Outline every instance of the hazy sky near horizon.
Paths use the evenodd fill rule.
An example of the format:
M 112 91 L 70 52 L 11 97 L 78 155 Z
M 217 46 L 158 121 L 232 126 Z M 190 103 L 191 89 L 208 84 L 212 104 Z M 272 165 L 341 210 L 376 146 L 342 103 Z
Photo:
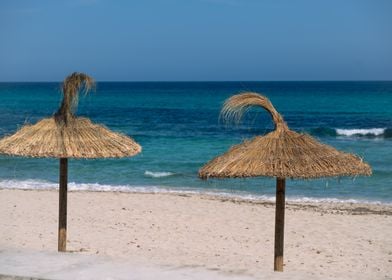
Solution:
M 0 81 L 59 81 L 72 71 L 83 71 L 102 81 L 196 81 L 269 80 L 392 80 L 392 0 L 298 0 L 294 1 L 272 0 L 148 0 L 138 1 L 104 0 L 0 0 Z

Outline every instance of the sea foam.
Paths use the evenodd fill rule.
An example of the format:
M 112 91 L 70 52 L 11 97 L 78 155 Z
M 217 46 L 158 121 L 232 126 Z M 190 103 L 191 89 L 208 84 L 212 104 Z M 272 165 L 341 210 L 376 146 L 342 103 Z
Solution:
M 166 193 L 177 194 L 200 195 L 205 195 L 229 199 L 240 199 L 252 201 L 264 201 L 275 202 L 275 195 L 256 194 L 252 194 L 242 191 L 233 191 L 213 189 L 209 189 L 208 191 L 190 187 L 177 188 L 171 187 L 166 187 L 155 185 L 140 186 L 128 185 L 114 185 L 94 183 L 81 183 L 69 182 L 68 187 L 69 191 L 82 191 L 105 192 L 147 193 Z M 40 180 L 29 179 L 27 180 L 0 180 L 0 189 L 42 190 L 58 190 L 58 183 L 56 183 Z M 375 204 L 392 205 L 392 202 L 383 202 L 374 200 L 354 199 L 343 199 L 331 197 L 317 197 L 295 196 L 287 196 L 287 201 L 292 202 L 299 203 L 303 202 L 308 203 L 358 203 Z
M 352 138 L 356 137 L 375 138 L 392 138 L 392 128 L 388 127 L 382 128 L 340 128 L 319 127 L 313 128 L 309 130 L 310 134 L 321 137 L 348 137 Z
M 387 128 L 371 128 L 369 129 L 336 129 L 336 131 L 337 135 L 346 136 L 381 136 L 385 133 L 386 129 Z
M 176 174 L 175 173 L 169 172 L 156 172 L 148 171 L 149 170 L 145 171 L 144 175 L 147 177 L 158 178 L 171 176 Z

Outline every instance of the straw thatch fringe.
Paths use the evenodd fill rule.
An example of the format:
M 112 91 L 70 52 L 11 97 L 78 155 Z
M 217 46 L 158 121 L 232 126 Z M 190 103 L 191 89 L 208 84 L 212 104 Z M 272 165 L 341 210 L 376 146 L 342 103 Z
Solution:
M 231 97 L 224 105 L 222 111 L 223 117 L 239 120 L 241 114 L 254 105 L 263 107 L 270 113 L 276 125 L 276 129 L 264 136 L 258 136 L 233 147 L 226 153 L 212 160 L 199 170 L 199 176 L 204 179 L 211 177 L 223 178 L 230 177 L 245 177 L 268 176 L 283 178 L 311 178 L 335 176 L 344 176 L 371 175 L 371 170 L 370 166 L 357 156 L 339 151 L 330 146 L 320 143 L 309 135 L 297 133 L 288 129 L 281 116 L 274 108 L 266 97 L 253 93 L 245 93 Z
M 226 100 L 221 111 L 220 115 L 220 119 L 226 122 L 234 121 L 235 123 L 239 123 L 242 117 L 251 107 L 256 106 L 260 106 L 266 110 L 271 116 L 277 129 L 288 128 L 282 117 L 276 110 L 271 103 L 267 98 L 256 93 L 250 92 L 241 94 L 235 95 Z
M 0 140 L 0 152 L 4 154 L 31 157 L 71 158 L 112 158 L 127 157 L 135 155 L 141 151 L 141 146 L 128 136 L 118 133 L 113 132 L 103 126 L 92 123 L 89 119 L 83 118 L 75 118 L 68 121 L 68 125 L 59 125 L 55 118 L 46 118 L 33 125 L 26 125 L 14 134 Z
M 63 96 L 63 100 L 59 109 L 55 115 L 56 120 L 67 125 L 69 119 L 75 118 L 74 114 L 77 108 L 79 92 L 83 90 L 86 95 L 91 88 L 95 87 L 95 83 L 94 79 L 87 75 L 83 73 L 75 72 L 65 78 L 62 87 Z
M 291 131 L 278 135 L 278 132 L 274 131 L 263 137 L 259 136 L 232 147 L 229 151 L 222 155 L 215 158 L 205 165 L 199 172 L 199 176 L 204 179 L 211 177 L 226 178 L 266 176 L 268 177 L 289 178 L 312 178 L 344 176 L 371 175 L 371 170 L 368 164 L 358 157 L 352 154 L 340 152 L 330 146 L 319 143 L 313 138 L 305 134 L 301 134 Z

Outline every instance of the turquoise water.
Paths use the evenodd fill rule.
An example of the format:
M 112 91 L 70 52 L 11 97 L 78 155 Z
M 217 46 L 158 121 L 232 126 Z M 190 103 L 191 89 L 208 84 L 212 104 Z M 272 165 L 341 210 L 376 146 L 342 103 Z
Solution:
M 290 200 L 341 200 L 392 203 L 392 82 L 268 82 L 142 83 L 101 83 L 97 84 L 96 92 L 81 98 L 78 114 L 89 117 L 94 121 L 131 136 L 143 146 L 143 152 L 133 158 L 122 159 L 70 160 L 69 178 L 71 189 L 113 190 L 132 191 L 183 191 L 220 193 L 226 195 L 258 197 L 269 199 L 274 197 L 275 179 L 265 178 L 213 180 L 203 181 L 197 178 L 197 170 L 211 158 L 224 152 L 232 145 L 252 136 L 263 134 L 271 130 L 273 126 L 268 114 L 259 109 L 249 113 L 242 124 L 237 126 L 227 126 L 218 122 L 219 111 L 224 100 L 235 93 L 246 91 L 256 91 L 266 94 L 293 130 L 310 133 L 321 141 L 344 151 L 358 154 L 371 164 L 374 176 L 368 177 L 309 180 L 287 180 L 287 195 Z M 35 123 L 40 119 L 52 115 L 57 109 L 61 100 L 59 83 L 0 83 L 0 137 L 9 134 L 25 123 Z M 0 161 L 0 188 L 56 188 L 58 177 L 58 161 L 54 159 L 31 159 L 1 156 Z

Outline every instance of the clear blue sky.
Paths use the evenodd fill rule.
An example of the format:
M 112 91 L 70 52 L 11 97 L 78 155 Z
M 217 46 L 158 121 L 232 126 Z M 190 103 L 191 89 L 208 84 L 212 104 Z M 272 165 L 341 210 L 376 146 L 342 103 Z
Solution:
M 392 0 L 386 0 L 257 0 L 142 0 L 136 1 L 104 0 L 0 0 L 0 81 L 59 81 L 72 71 L 83 71 L 102 81 L 160 81 L 299 80 L 392 80 Z

